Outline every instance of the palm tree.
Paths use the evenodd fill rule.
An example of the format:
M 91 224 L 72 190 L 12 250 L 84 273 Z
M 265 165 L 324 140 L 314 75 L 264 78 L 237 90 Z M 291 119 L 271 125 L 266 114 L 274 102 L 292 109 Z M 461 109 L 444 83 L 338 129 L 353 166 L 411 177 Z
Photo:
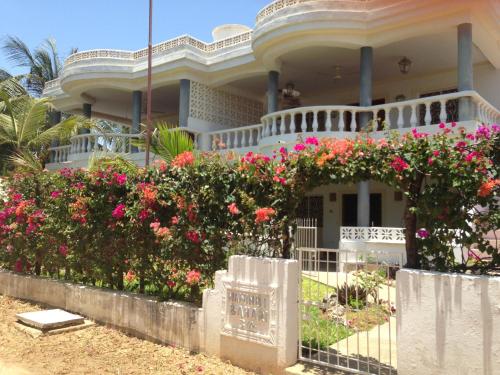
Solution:
M 11 166 L 23 167 L 32 170 L 42 170 L 48 155 L 48 148 L 53 139 L 68 139 L 78 127 L 92 127 L 92 121 L 81 116 L 70 116 L 52 127 L 48 126 L 47 116 L 52 107 L 48 98 L 34 98 L 27 95 L 9 97 L 2 89 L 0 84 L 0 107 L 0 125 L 0 147 L 9 151 L 3 159 Z
M 8 36 L 5 41 L 2 47 L 8 59 L 18 67 L 29 68 L 29 73 L 24 76 L 23 82 L 29 92 L 36 96 L 41 96 L 46 82 L 58 78 L 62 68 L 63 64 L 58 53 L 55 40 L 50 38 L 46 39 L 41 45 L 32 51 L 29 48 L 19 37 Z M 70 53 L 75 53 L 77 49 L 72 49 Z

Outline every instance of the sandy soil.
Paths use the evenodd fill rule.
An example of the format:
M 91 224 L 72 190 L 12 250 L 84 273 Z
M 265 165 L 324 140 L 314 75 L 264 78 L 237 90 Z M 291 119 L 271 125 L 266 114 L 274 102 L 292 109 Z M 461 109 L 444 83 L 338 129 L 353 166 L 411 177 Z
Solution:
M 128 336 L 113 329 L 98 325 L 79 331 L 52 336 L 43 336 L 36 339 L 14 328 L 15 313 L 39 310 L 40 306 L 9 298 L 0 295 L 0 375 L 93 374 L 105 375 L 112 374 L 119 375 L 152 374 L 251 374 L 218 359 L 201 354 L 190 354 L 182 349 L 163 346 Z

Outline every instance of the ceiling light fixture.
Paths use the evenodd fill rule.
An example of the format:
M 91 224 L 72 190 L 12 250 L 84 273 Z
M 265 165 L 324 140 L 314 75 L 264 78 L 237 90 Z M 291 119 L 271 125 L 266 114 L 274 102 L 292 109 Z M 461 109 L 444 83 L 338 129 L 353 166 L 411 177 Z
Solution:
M 408 74 L 410 70 L 412 63 L 412 61 L 405 56 L 405 57 L 402 58 L 398 63 L 400 71 L 403 74 Z

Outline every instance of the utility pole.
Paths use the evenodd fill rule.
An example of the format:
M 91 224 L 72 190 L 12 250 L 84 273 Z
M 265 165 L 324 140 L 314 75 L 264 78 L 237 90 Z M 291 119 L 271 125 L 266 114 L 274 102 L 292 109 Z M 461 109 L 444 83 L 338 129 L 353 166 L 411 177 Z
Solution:
M 149 30 L 148 53 L 148 64 L 147 81 L 148 79 L 147 88 L 147 118 L 146 141 L 146 146 L 145 167 L 149 166 L 150 162 L 150 150 L 152 127 L 151 115 L 152 105 L 152 40 L 153 4 L 153 0 L 149 0 Z

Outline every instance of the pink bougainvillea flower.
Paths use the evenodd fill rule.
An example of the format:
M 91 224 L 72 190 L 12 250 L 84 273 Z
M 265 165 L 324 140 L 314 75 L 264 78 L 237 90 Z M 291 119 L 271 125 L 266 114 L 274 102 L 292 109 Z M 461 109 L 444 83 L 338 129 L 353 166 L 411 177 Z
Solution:
M 138 217 L 140 221 L 145 221 L 149 216 L 149 211 L 145 209 L 144 209 L 140 211 Z
M 431 157 L 429 157 L 428 160 L 428 165 L 430 165 L 430 166 L 434 163 L 434 159 Z
M 397 156 L 398 157 L 395 157 L 391 163 L 391 167 L 398 172 L 401 172 L 409 168 L 409 164 L 403 159 L 401 157 Z
M 51 198 L 55 199 L 60 197 L 61 196 L 61 192 L 56 190 L 57 191 L 53 191 L 51 194 Z
M 422 228 L 417 231 L 417 236 L 422 239 L 428 238 L 430 234 L 426 229 Z
M 14 271 L 18 273 L 21 273 L 23 270 L 23 261 L 21 259 L 17 259 L 14 266 Z
M 441 129 L 444 129 L 446 127 L 445 123 L 441 122 L 439 125 L 440 130 Z
M 195 285 L 199 283 L 201 279 L 201 272 L 197 270 L 192 270 L 188 272 L 186 276 L 186 283 L 189 285 Z
M 150 229 L 151 228 L 154 230 L 152 231 L 157 231 L 161 224 L 157 221 L 154 222 L 153 221 L 150 225 Z
M 173 216 L 171 219 L 171 224 L 174 225 L 178 224 L 179 222 L 179 217 L 177 216 Z
M 114 175 L 113 176 L 116 183 L 121 186 L 125 184 L 126 184 L 127 180 L 127 176 L 126 174 L 122 174 L 114 173 Z
M 125 215 L 125 204 L 121 203 L 116 206 L 112 213 L 113 218 L 118 219 L 122 219 Z
M 435 157 L 438 157 L 440 155 L 440 151 L 436 150 L 435 150 L 432 152 Z
M 318 146 L 319 144 L 319 142 L 317 138 L 315 137 L 308 137 L 307 139 L 306 137 L 305 144 L 310 145 Z
M 69 250 L 67 245 L 64 244 L 59 247 L 59 253 L 64 257 L 66 257 L 68 254 Z
M 301 143 L 294 145 L 294 151 L 300 152 L 301 151 L 305 150 L 306 148 L 307 147 L 303 144 Z
M 189 151 L 186 151 L 176 156 L 172 162 L 171 163 L 172 166 L 181 168 L 194 164 L 195 158 L 193 153 Z
M 255 211 L 256 218 L 255 219 L 255 223 L 261 223 L 265 222 L 270 221 L 271 217 L 275 215 L 276 211 L 272 208 L 266 207 L 264 208 L 260 208 Z
M 237 206 L 236 203 L 231 203 L 228 207 L 229 212 L 233 215 L 237 215 L 241 212 L 240 211 Z

